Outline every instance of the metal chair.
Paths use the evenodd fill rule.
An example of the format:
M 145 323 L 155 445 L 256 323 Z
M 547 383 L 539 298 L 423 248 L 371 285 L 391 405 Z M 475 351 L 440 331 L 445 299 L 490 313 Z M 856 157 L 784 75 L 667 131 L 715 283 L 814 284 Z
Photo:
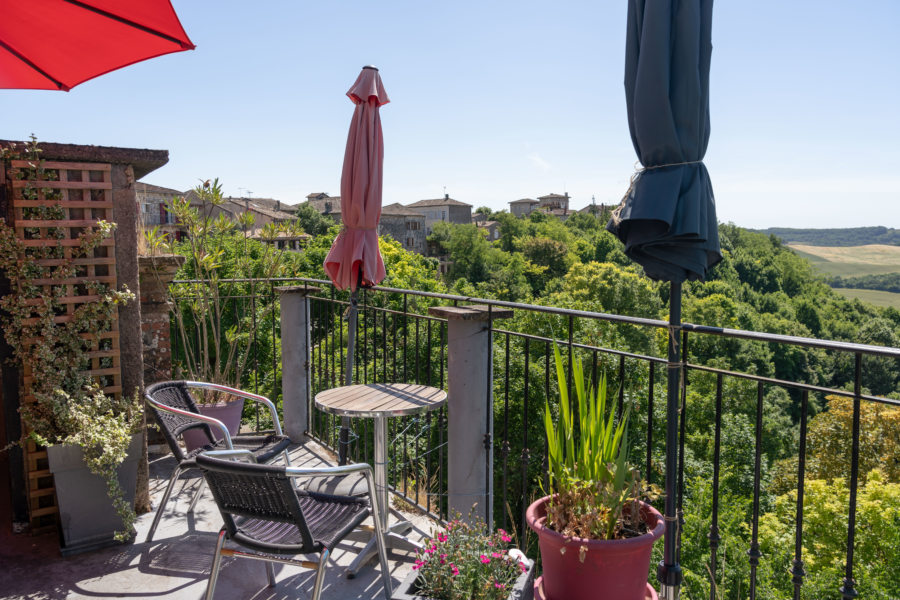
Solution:
M 202 452 L 228 450 L 231 455 L 250 457 L 254 462 L 268 463 L 283 455 L 285 464 L 290 465 L 287 449 L 292 441 L 283 434 L 274 403 L 265 397 L 221 385 L 194 381 L 168 381 L 152 384 L 144 393 L 150 409 L 158 422 L 169 447 L 178 462 L 166 488 L 147 536 L 146 543 L 151 541 L 176 482 L 182 473 L 197 466 L 196 459 Z M 274 434 L 231 436 L 222 421 L 200 414 L 190 393 L 191 389 L 216 391 L 240 397 L 266 405 L 271 413 L 274 426 Z M 179 438 L 185 430 L 200 428 L 210 441 L 202 447 L 187 453 L 179 443 Z M 202 481 L 187 511 L 192 513 L 205 485 Z M 211 427 L 215 427 L 223 433 L 223 439 L 216 441 L 213 437 Z
M 312 600 L 319 600 L 324 578 L 325 565 L 333 548 L 368 517 L 373 516 L 375 537 L 381 566 L 385 597 L 390 600 L 392 587 L 384 539 L 378 511 L 373 473 L 370 464 L 359 464 L 319 468 L 296 468 L 248 463 L 214 457 L 214 453 L 197 456 L 196 461 L 221 513 L 224 525 L 219 534 L 205 599 L 212 600 L 223 555 L 266 561 L 269 588 L 275 585 L 273 562 L 317 569 Z M 354 474 L 363 474 L 368 487 L 368 498 L 322 494 L 295 488 L 293 478 L 304 477 L 316 478 Z M 300 560 L 294 557 L 306 554 L 319 554 L 319 561 Z M 225 548 L 225 539 L 249 551 Z

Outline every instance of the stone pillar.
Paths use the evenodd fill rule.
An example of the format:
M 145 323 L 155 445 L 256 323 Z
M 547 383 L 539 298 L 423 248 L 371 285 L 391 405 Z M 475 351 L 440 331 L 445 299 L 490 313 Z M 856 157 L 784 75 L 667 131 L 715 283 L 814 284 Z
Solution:
M 311 326 L 308 295 L 320 292 L 322 288 L 306 286 L 288 286 L 275 288 L 280 293 L 281 325 L 283 424 L 284 432 L 295 442 L 302 442 L 306 440 L 310 425 L 311 377 Z
M 449 512 L 452 518 L 457 512 L 461 517 L 482 520 L 492 529 L 493 489 L 493 446 L 492 345 L 491 326 L 492 320 L 513 317 L 513 310 L 484 306 L 463 306 L 459 307 L 429 307 L 429 315 L 447 319 L 448 325 L 448 477 Z
M 126 286 L 138 297 L 140 293 L 137 252 L 139 230 L 138 207 L 134 186 L 135 180 L 133 167 L 129 164 L 111 164 L 111 178 L 114 221 L 117 225 L 115 232 L 115 251 L 117 284 L 119 288 Z M 122 397 L 129 397 L 143 392 L 143 359 L 141 335 L 141 306 L 137 299 L 118 307 L 118 323 Z M 147 447 L 147 436 L 144 436 L 141 459 L 139 463 L 135 501 L 135 511 L 140 514 L 150 511 L 149 474 Z M 145 414 L 143 428 L 147 431 Z
M 147 385 L 172 378 L 172 365 L 170 320 L 171 304 L 168 300 L 167 290 L 176 273 L 185 260 L 185 256 L 175 255 L 163 255 L 159 256 L 139 256 L 141 323 L 144 369 L 144 383 Z

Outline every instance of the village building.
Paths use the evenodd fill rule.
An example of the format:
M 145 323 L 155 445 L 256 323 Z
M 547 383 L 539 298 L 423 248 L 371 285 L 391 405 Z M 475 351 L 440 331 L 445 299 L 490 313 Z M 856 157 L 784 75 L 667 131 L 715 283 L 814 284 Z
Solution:
M 425 236 L 430 235 L 433 229 L 433 225 L 438 222 L 444 222 L 456 224 L 472 224 L 472 205 L 451 198 L 446 193 L 444 198 L 420 200 L 409 205 L 406 207 L 421 213 L 425 218 Z
M 398 203 L 383 205 L 379 226 L 379 235 L 387 235 L 399 242 L 406 250 L 424 255 L 427 249 L 426 238 L 426 218 L 421 212 Z M 341 206 L 340 197 L 333 197 L 325 193 L 316 193 L 307 195 L 307 203 L 324 216 L 328 216 L 337 223 L 341 223 Z
M 424 255 L 426 250 L 425 217 L 421 213 L 399 203 L 393 203 L 382 207 L 382 212 L 379 227 L 379 235 L 388 235 L 402 244 L 403 248 L 409 251 Z
M 538 200 L 527 198 L 521 199 L 509 202 L 510 210 L 511 214 L 518 218 L 525 217 L 527 216 L 540 204 Z
M 487 240 L 492 242 L 500 239 L 500 223 L 497 221 L 490 220 L 477 223 L 477 227 L 485 233 Z
M 174 198 L 184 199 L 184 193 L 177 190 L 141 182 L 135 182 L 135 193 L 139 209 L 139 218 L 141 226 L 145 229 L 150 229 L 158 226 L 161 233 L 167 233 L 173 238 L 180 239 L 183 234 L 183 230 L 179 225 L 175 217 L 169 210 Z

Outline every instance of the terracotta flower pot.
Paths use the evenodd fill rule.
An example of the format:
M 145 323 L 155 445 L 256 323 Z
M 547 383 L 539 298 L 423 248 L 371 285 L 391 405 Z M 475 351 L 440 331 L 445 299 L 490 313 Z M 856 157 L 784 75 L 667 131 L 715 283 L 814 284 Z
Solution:
M 229 402 L 221 402 L 214 404 L 197 404 L 200 414 L 214 418 L 223 422 L 232 436 L 239 432 L 244 402 L 242 397 Z M 202 428 L 192 428 L 182 434 L 186 449 L 192 451 L 210 442 Z M 223 438 L 221 431 L 216 427 L 210 427 L 215 441 Z
M 641 512 L 651 531 L 638 537 L 620 540 L 593 540 L 567 537 L 546 527 L 546 505 L 551 496 L 546 496 L 529 505 L 526 515 L 527 524 L 538 534 L 543 570 L 543 591 L 547 600 L 645 600 L 647 578 L 652 547 L 655 541 L 664 535 L 665 526 L 663 516 L 649 504 L 641 503 Z

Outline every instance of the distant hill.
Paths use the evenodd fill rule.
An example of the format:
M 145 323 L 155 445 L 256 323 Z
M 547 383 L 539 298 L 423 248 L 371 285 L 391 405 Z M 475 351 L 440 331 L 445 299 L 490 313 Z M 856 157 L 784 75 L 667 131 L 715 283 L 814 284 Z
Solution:
M 878 226 L 868 227 L 833 229 L 810 229 L 772 228 L 757 230 L 750 230 L 769 235 L 774 235 L 779 238 L 785 243 L 795 243 L 816 246 L 841 246 L 845 247 L 878 244 L 900 246 L 900 230 Z

